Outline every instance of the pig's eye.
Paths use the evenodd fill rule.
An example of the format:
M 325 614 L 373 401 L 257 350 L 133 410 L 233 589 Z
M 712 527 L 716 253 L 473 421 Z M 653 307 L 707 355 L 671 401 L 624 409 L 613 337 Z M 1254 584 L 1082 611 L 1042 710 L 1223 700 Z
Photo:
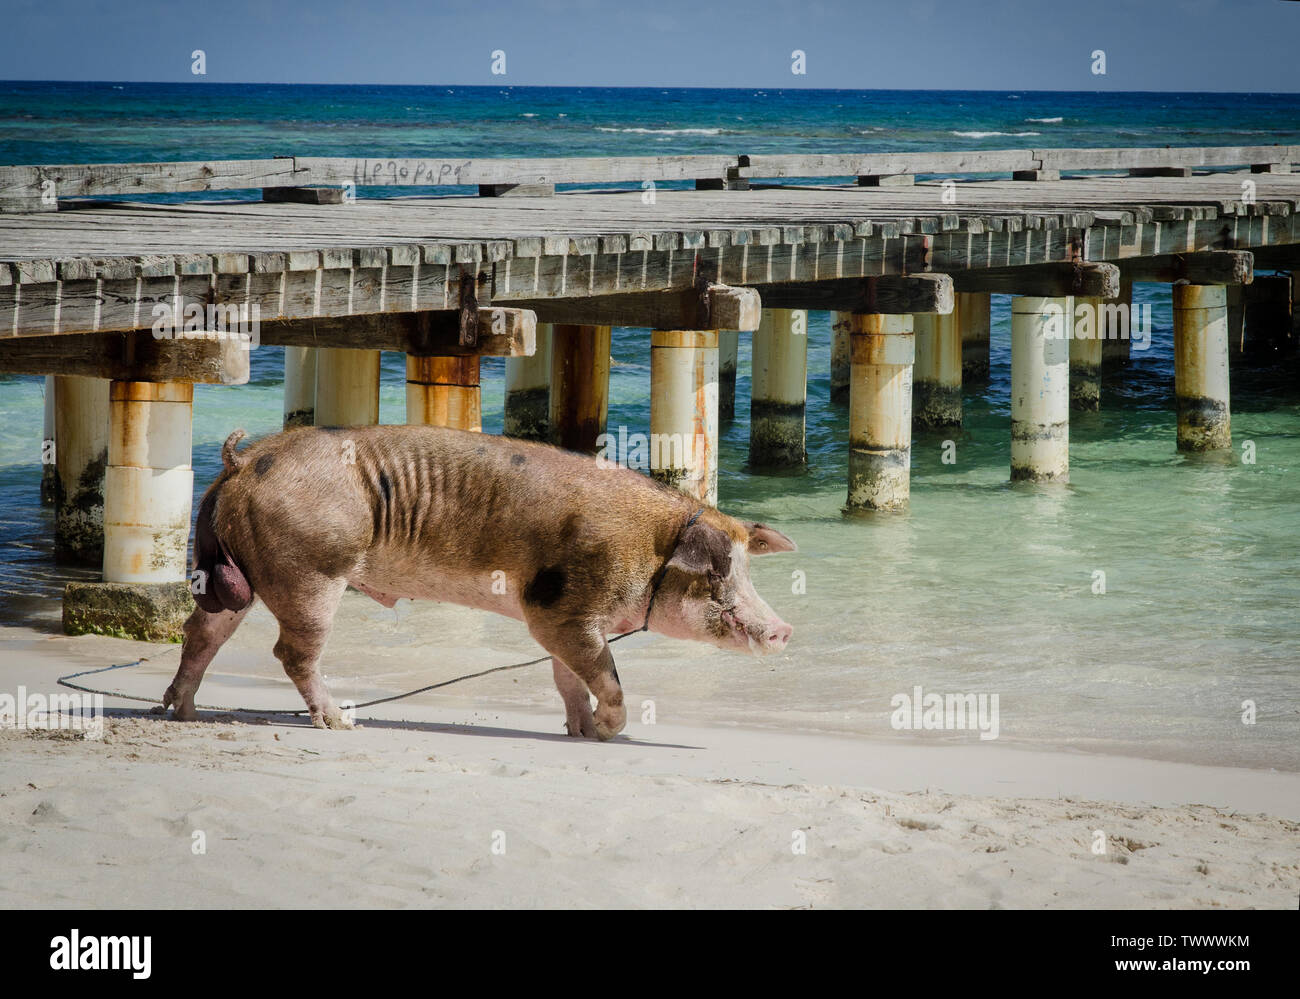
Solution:
M 769 547 L 767 542 L 759 540 L 758 542 L 758 546 L 760 550 L 765 550 Z

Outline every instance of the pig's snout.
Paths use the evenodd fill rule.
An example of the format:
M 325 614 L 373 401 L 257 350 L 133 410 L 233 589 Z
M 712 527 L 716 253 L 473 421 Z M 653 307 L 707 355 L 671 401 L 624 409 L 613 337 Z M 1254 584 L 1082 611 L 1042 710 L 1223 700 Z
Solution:
M 769 620 L 763 630 L 761 641 L 758 648 L 754 650 L 760 654 L 767 654 L 778 653 L 784 650 L 793 632 L 792 626 L 778 618 Z

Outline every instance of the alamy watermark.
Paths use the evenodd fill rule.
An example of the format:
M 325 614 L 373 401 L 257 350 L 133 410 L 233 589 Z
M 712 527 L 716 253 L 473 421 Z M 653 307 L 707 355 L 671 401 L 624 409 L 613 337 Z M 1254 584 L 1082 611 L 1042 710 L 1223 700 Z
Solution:
M 19 685 L 16 694 L 0 691 L 0 728 L 15 728 L 21 731 L 52 731 L 65 730 L 83 733 L 83 738 L 98 740 L 104 735 L 104 700 L 102 695 L 77 692 L 46 694 L 28 691 L 25 686 Z
M 201 304 L 193 301 L 185 302 L 177 295 L 173 301 L 160 301 L 153 306 L 151 312 L 153 337 L 157 340 L 185 339 L 189 336 L 206 333 L 215 333 L 224 338 L 248 337 L 248 349 L 256 349 L 260 344 L 260 305 L 256 303 Z
M 980 741 L 997 740 L 999 733 L 999 695 L 982 693 L 923 693 L 922 686 L 916 685 L 911 695 L 903 693 L 893 695 L 890 702 L 892 709 L 890 724 L 896 730 L 978 730 Z
M 1124 302 L 1094 304 L 1082 302 L 1076 304 L 1072 323 L 1067 323 L 1063 307 L 1051 302 L 1044 307 L 1044 338 L 1049 339 L 1070 339 L 1131 340 L 1133 350 L 1144 351 L 1150 347 L 1152 324 L 1150 304 L 1140 305 L 1135 308 Z
M 619 426 L 616 433 L 602 433 L 596 437 L 596 455 L 598 467 L 604 469 L 623 467 L 643 471 L 654 469 L 695 469 L 702 475 L 705 471 L 709 444 L 706 434 L 668 434 L 629 432 L 627 426 Z

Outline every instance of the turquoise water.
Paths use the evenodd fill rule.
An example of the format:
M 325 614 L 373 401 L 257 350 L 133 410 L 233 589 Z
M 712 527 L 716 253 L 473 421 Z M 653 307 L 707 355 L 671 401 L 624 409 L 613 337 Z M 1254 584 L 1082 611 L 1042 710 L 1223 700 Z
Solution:
M 810 315 L 808 469 L 792 475 L 748 474 L 748 336 L 742 336 L 736 420 L 722 427 L 720 505 L 728 512 L 773 523 L 799 541 L 800 553 L 754 563 L 758 589 L 797 630 L 786 655 L 761 662 L 669 640 L 624 644 L 618 662 L 633 703 L 653 697 L 659 718 L 844 730 L 876 737 L 975 740 L 973 733 L 898 733 L 889 724 L 891 696 L 913 691 L 999 694 L 1001 740 L 1193 761 L 1295 770 L 1300 764 L 1300 385 L 1293 370 L 1233 369 L 1233 452 L 1188 458 L 1175 453 L 1171 318 L 1167 286 L 1138 285 L 1134 303 L 1152 305 L 1152 347 L 1105 380 L 1100 414 L 1072 414 L 1069 487 L 1009 485 L 1009 301 L 995 296 L 991 379 L 966 391 L 964 428 L 914 437 L 911 510 L 863 519 L 844 518 L 847 412 L 829 401 L 829 318 Z M 682 152 L 726 150 L 1199 143 L 1300 140 L 1300 100 L 1284 95 L 959 94 L 717 91 L 465 91 L 460 88 L 223 88 L 2 84 L 0 88 L 0 162 L 64 162 L 306 153 L 427 152 L 474 155 Z M 430 605 L 390 611 L 350 594 L 340 614 L 326 670 L 363 690 L 399 690 L 527 654 L 531 644 L 515 623 Z M 59 588 L 76 571 L 51 569 L 49 512 L 38 506 L 41 380 L 0 377 L 0 621 L 56 629 Z M 282 351 L 265 346 L 254 353 L 252 383 L 238 388 L 197 387 L 194 434 L 197 491 L 219 466 L 218 444 L 237 425 L 256 435 L 279 429 Z M 609 424 L 648 430 L 649 347 L 643 330 L 615 330 Z M 458 699 L 559 709 L 546 671 L 484 682 Z M 250 618 L 223 667 L 272 680 L 279 675 L 269 622 Z M 404 405 L 401 357 L 385 354 L 380 420 L 402 422 Z M 483 363 L 485 431 L 501 432 L 503 363 Z M 961 137 L 955 131 L 1037 131 L 1038 136 Z M 956 442 L 956 465 L 939 460 L 945 439 Z M 1240 721 L 1246 700 L 1256 702 L 1256 724 Z M 791 593 L 795 570 L 806 575 L 806 593 Z M 1093 594 L 1094 572 L 1105 572 L 1106 594 Z M 1255 442 L 1255 464 L 1241 461 L 1245 441 Z

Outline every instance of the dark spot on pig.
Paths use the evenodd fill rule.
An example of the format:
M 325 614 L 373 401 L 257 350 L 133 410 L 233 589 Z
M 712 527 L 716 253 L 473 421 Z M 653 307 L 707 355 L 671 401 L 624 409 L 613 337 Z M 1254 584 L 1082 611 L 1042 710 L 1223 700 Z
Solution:
M 379 476 L 379 485 L 385 504 L 391 503 L 392 495 L 392 488 L 391 483 L 386 473 L 381 472 Z
M 621 682 L 616 668 L 612 664 L 610 668 L 612 676 L 615 682 L 621 686 Z
M 476 450 L 476 454 L 479 456 L 485 456 L 487 449 L 483 446 L 479 446 Z
M 551 606 L 563 595 L 566 580 L 563 571 L 555 566 L 540 570 L 524 588 L 523 597 L 526 602 L 544 608 Z
M 525 456 L 521 454 L 514 454 L 511 459 L 511 463 L 516 466 L 521 466 L 525 464 L 527 460 Z
M 345 431 L 349 428 L 338 426 L 325 426 L 318 428 L 325 432 L 331 434 L 337 434 Z
M 259 478 L 264 475 L 270 469 L 274 462 L 274 456 L 271 454 L 264 454 L 257 459 L 254 468 L 256 474 Z

